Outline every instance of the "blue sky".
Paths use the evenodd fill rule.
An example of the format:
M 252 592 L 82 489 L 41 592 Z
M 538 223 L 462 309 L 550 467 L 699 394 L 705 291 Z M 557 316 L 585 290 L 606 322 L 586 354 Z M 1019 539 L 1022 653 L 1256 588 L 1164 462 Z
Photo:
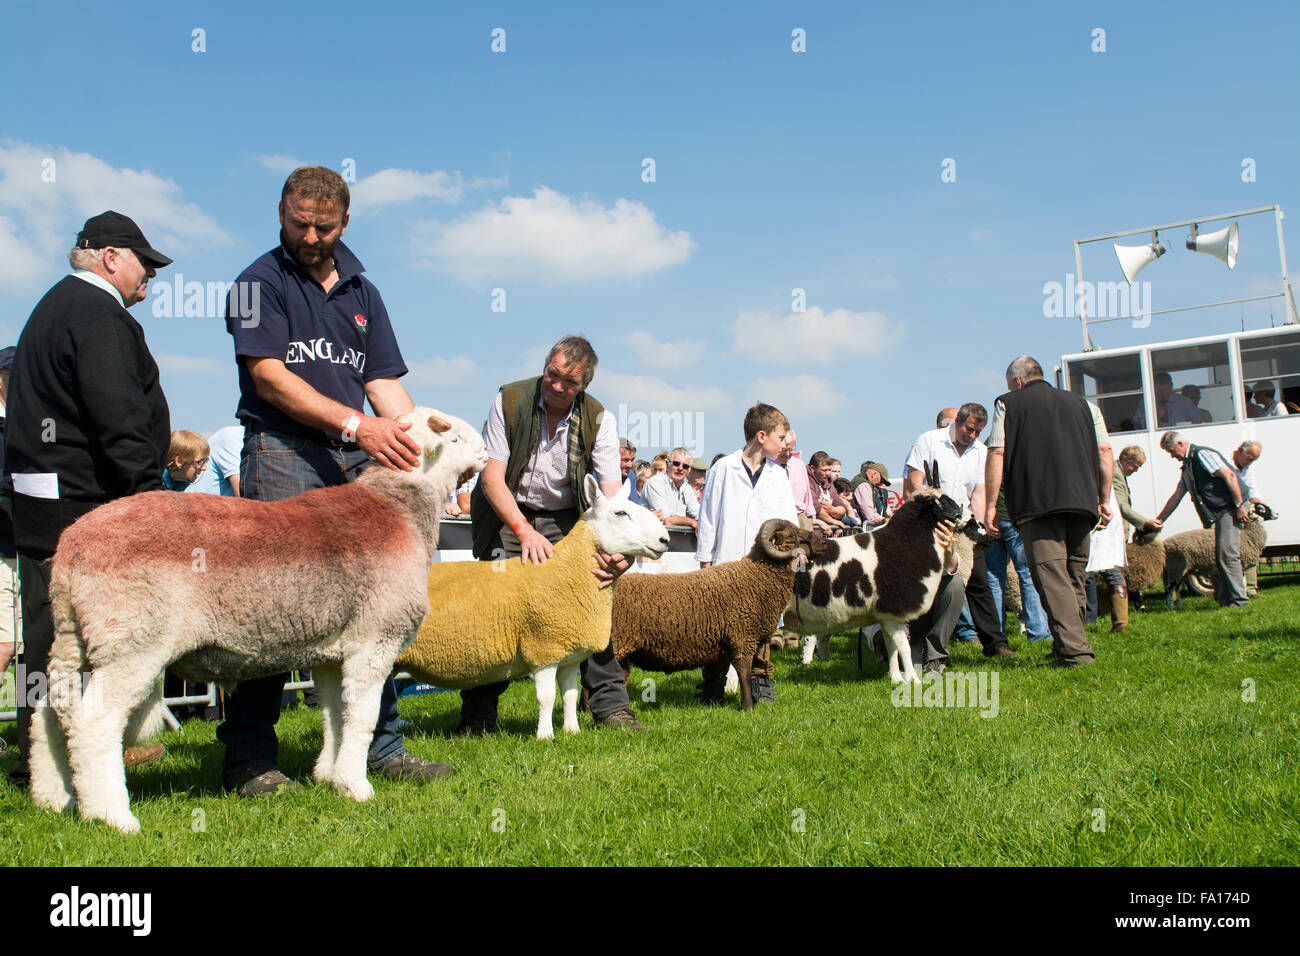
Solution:
M 1077 321 L 1043 316 L 1043 286 L 1074 271 L 1072 239 L 1275 203 L 1300 217 L 1296 47 L 1300 17 L 1294 4 L 608 4 L 238 4 L 8 5 L 0 53 L 0 337 L 12 343 L 39 296 L 67 269 L 64 254 L 85 217 L 112 207 L 137 219 L 154 245 L 177 261 L 154 282 L 227 282 L 277 241 L 276 204 L 284 177 L 296 162 L 356 169 L 349 243 L 384 296 L 408 365 L 412 397 L 480 424 L 498 384 L 538 370 L 547 346 L 566 332 L 586 333 L 602 358 L 591 392 L 613 410 L 684 415 L 704 457 L 739 447 L 744 408 L 767 400 L 790 414 L 805 454 L 824 447 L 853 470 L 863 458 L 897 463 L 940 406 L 995 398 L 1008 360 L 1026 351 L 1048 366 L 1081 347 Z M 208 432 L 232 421 L 238 390 L 230 340 L 219 317 L 159 315 L 157 292 L 134 309 L 161 367 L 175 426 Z M 1183 229 L 1164 235 L 1170 254 L 1144 272 L 1155 309 L 1279 290 L 1280 277 L 1272 218 L 1243 219 L 1237 270 L 1182 250 Z M 1118 322 L 1093 329 L 1101 348 L 1282 322 L 1276 302 L 1155 319 L 1145 331 Z M 1085 278 L 1121 279 L 1108 242 L 1085 251 Z M 1291 229 L 1292 270 L 1300 268 L 1300 229 Z M 505 30 L 505 53 L 491 50 L 495 28 Z M 805 312 L 792 312 L 793 290 L 804 289 Z M 493 312 L 494 289 L 505 289 L 505 312 Z M 794 29 L 804 30 L 806 52 L 792 51 Z M 1095 28 L 1105 30 L 1105 52 L 1093 52 Z M 643 182 L 644 159 L 654 159 L 655 182 Z M 955 181 L 942 182 L 944 159 L 954 160 Z M 678 438 L 649 434 L 654 451 Z

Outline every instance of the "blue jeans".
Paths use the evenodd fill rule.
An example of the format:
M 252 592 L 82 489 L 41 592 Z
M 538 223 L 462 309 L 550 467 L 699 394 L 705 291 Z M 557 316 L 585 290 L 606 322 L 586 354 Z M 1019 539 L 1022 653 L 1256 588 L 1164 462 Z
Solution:
M 310 490 L 352 482 L 372 462 L 368 455 L 355 447 L 333 446 L 268 430 L 246 430 L 240 470 L 240 497 L 275 502 Z M 279 717 L 283 690 L 287 673 L 240 682 L 225 706 L 226 719 L 217 730 L 217 738 L 226 746 L 222 775 L 228 775 L 257 766 L 276 766 L 279 746 L 274 727 Z M 398 722 L 397 693 L 391 675 L 384 683 L 378 720 L 367 761 L 375 766 L 405 751 L 403 740 L 396 728 Z
M 979 636 L 974 624 L 968 603 L 964 601 L 961 612 L 956 624 L 953 636 L 960 640 L 969 642 L 979 640 Z
M 1027 639 L 1032 642 L 1048 640 L 1051 636 L 1046 615 L 1032 580 L 1024 546 L 1018 529 L 1011 521 L 999 520 L 998 527 L 1001 534 L 987 549 L 987 575 L 999 621 L 1005 621 L 1003 594 L 1005 590 L 1006 566 L 1009 556 L 1015 567 L 1019 582 L 1022 606 L 1024 610 L 1028 632 Z

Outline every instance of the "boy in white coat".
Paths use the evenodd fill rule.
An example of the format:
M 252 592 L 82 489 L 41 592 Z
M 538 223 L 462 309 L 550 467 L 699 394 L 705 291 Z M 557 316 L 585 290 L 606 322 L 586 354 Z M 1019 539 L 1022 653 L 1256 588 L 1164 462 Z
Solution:
M 749 409 L 744 420 L 745 447 L 721 459 L 709 470 L 700 502 L 695 559 L 704 567 L 739 559 L 748 553 L 763 522 L 774 517 L 796 522 L 795 500 L 786 473 L 775 460 L 783 446 L 790 426 L 785 416 L 775 407 L 760 403 Z M 755 703 L 775 701 L 774 684 L 770 658 L 770 641 L 761 640 L 751 669 L 751 691 Z M 728 664 L 724 661 L 703 668 L 702 702 L 721 703 Z

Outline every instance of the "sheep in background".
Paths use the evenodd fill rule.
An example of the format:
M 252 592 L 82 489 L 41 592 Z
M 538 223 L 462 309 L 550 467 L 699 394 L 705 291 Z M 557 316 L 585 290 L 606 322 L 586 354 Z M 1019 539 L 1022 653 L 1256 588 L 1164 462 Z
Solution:
M 891 680 L 897 684 L 905 678 L 919 683 L 911 658 L 906 623 L 921 616 L 933 603 L 943 575 L 944 551 L 934 533 L 941 520 L 963 527 L 971 517 L 968 508 L 933 488 L 914 493 L 898 510 L 887 525 L 875 532 L 825 541 L 822 547 L 814 550 L 808 570 L 796 573 L 794 591 L 785 612 L 785 627 L 801 634 L 832 634 L 848 628 L 880 623 L 886 640 Z
M 434 559 L 441 506 L 463 472 L 480 470 L 487 462 L 482 439 L 468 423 L 424 407 L 397 418 L 423 450 L 421 466 L 409 473 L 372 465 L 352 484 L 314 490 L 279 502 L 152 491 L 104 504 L 64 531 L 52 564 L 50 595 L 56 636 L 49 660 L 49 694 L 36 708 L 32 726 L 31 793 L 36 805 L 65 811 L 77 804 L 83 817 L 102 820 L 124 832 L 139 832 L 139 822 L 131 813 L 122 760 L 124 732 L 139 740 L 154 732 L 161 721 L 159 679 L 168 666 L 185 679 L 222 684 L 311 667 L 320 693 L 324 742 L 313 776 L 358 801 L 373 797 L 364 762 L 379 708 L 382 685 L 401 649 L 411 642 L 428 608 L 427 572 Z
M 428 571 L 429 611 L 414 642 L 396 662 L 419 679 L 440 687 L 464 689 L 529 675 L 534 679 L 539 707 L 537 738 L 553 738 L 552 715 L 558 674 L 566 732 L 577 733 L 578 678 L 580 661 L 610 645 L 612 609 L 618 594 L 632 582 L 626 574 L 604 589 L 593 573 L 596 551 L 659 558 L 671 545 L 666 528 L 649 510 L 628 501 L 628 485 L 612 498 L 604 498 L 594 477 L 587 475 L 585 489 L 592 506 L 554 549 L 552 557 L 541 565 L 515 561 L 435 563 Z
M 1172 609 L 1178 597 L 1181 584 L 1190 574 L 1207 575 L 1216 574 L 1218 570 L 1214 528 L 1187 531 L 1174 535 L 1164 540 L 1165 565 L 1163 582 L 1165 590 L 1167 608 Z M 1250 520 L 1241 529 L 1240 558 L 1243 570 L 1258 565 L 1268 539 L 1261 520 Z
M 614 599 L 612 649 L 627 674 L 632 665 L 662 673 L 689 670 L 725 660 L 738 672 L 743 709 L 753 708 L 749 676 L 753 659 L 760 642 L 770 638 L 793 591 L 795 568 L 810 554 L 809 533 L 782 519 L 769 519 L 761 525 L 749 554 L 739 560 L 689 572 L 654 575 L 633 575 L 622 583 Z

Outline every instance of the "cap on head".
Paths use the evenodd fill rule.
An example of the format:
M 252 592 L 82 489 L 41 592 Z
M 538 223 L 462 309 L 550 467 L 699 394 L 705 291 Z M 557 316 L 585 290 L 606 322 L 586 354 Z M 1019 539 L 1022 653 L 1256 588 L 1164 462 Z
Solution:
M 159 269 L 171 264 L 173 260 L 154 250 L 136 223 L 125 215 L 110 210 L 86 220 L 77 236 L 76 247 L 80 249 L 100 249 L 109 247 L 130 249 L 146 262 Z
M 868 462 L 866 465 L 866 469 L 874 469 L 881 475 L 881 479 L 886 482 L 889 480 L 889 475 L 886 466 L 878 462 Z

